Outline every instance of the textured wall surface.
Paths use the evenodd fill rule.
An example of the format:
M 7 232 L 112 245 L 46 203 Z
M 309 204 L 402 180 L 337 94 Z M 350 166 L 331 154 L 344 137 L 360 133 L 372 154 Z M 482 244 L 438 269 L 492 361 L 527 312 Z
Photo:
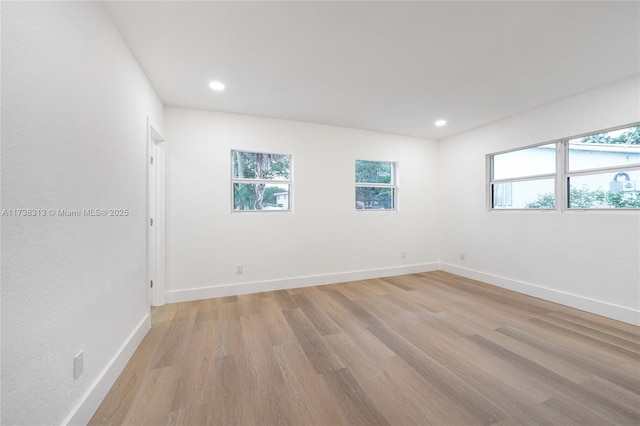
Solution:
M 45 209 L 47 216 L 26 217 L 2 216 L 2 424 L 60 424 L 83 399 L 149 311 L 148 290 L 145 282 L 146 242 L 146 118 L 149 114 L 155 124 L 162 121 L 162 106 L 114 26 L 97 2 L 2 2 L 2 209 Z M 129 209 L 127 217 L 68 217 L 47 210 L 106 209 Z M 84 350 L 84 375 L 73 381 L 73 357 Z
M 429 140 L 290 121 L 167 107 L 165 111 L 165 136 L 169 142 L 167 150 L 168 187 L 168 291 L 312 276 L 321 278 L 327 275 L 434 262 L 438 254 L 435 240 L 437 225 L 435 220 L 438 207 L 434 202 L 438 189 L 435 179 L 437 175 L 437 143 Z M 293 213 L 277 212 L 251 212 L 231 213 L 230 155 L 232 149 L 293 154 Z M 356 211 L 355 206 L 355 159 L 398 162 L 399 208 L 398 212 L 378 211 Z M 236 263 L 245 266 L 242 276 L 235 273 Z
M 640 307 L 640 217 L 639 212 L 574 211 L 561 213 L 553 211 L 488 212 L 486 201 L 486 179 L 485 156 L 490 153 L 549 141 L 640 121 L 640 78 L 630 78 L 463 134 L 440 141 L 440 181 L 449 181 L 448 189 L 440 192 L 441 224 L 440 249 L 443 263 L 537 286 L 597 303 L 638 311 Z M 467 253 L 464 261 L 458 257 L 461 252 Z
M 283 280 L 295 287 L 297 278 L 331 279 L 337 275 L 433 264 L 438 261 L 463 273 L 527 284 L 545 298 L 590 301 L 596 309 L 612 305 L 637 312 L 640 301 L 640 215 L 636 212 L 487 212 L 485 196 L 485 154 L 629 123 L 640 120 L 639 79 L 635 77 L 438 142 L 306 123 L 166 107 L 163 136 L 167 139 L 168 255 L 167 291 L 174 292 Z M 57 424 L 70 419 L 150 312 L 145 273 L 146 221 L 146 116 L 161 130 L 164 109 L 123 41 L 98 2 L 2 2 L 2 175 L 2 210 L 34 209 L 36 216 L 1 216 L 2 424 Z M 294 213 L 231 214 L 230 149 L 291 153 L 294 158 Z M 354 210 L 354 159 L 399 162 L 399 212 L 363 212 Z M 67 216 L 59 211 L 127 209 L 125 217 Z M 84 374 L 74 381 L 72 357 L 84 350 Z M 235 274 L 236 264 L 244 265 L 244 274 Z

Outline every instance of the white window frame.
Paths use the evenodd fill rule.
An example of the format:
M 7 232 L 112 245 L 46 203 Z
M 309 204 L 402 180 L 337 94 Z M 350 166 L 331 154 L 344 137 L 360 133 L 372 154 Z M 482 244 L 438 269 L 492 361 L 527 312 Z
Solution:
M 230 174 L 231 178 L 230 191 L 230 204 L 232 213 L 275 213 L 293 213 L 293 154 L 286 154 L 260 151 L 241 149 L 231 149 L 230 154 Z M 266 179 L 244 178 L 236 178 L 234 175 L 234 165 L 233 158 L 234 152 L 239 152 L 255 154 L 261 154 L 285 156 L 289 157 L 289 179 Z M 234 187 L 235 184 L 255 184 L 278 185 L 288 185 L 288 208 L 284 209 L 269 209 L 235 210 Z
M 569 155 L 570 141 L 598 134 L 611 132 L 636 126 L 640 126 L 640 122 L 636 122 L 605 129 L 576 135 L 555 140 L 492 153 L 486 155 L 486 199 L 487 209 L 491 212 L 523 211 L 530 212 L 538 211 L 577 212 L 615 212 L 640 213 L 640 208 L 616 208 L 612 207 L 584 208 L 569 207 L 569 192 L 570 178 L 597 174 L 626 172 L 633 171 L 640 171 L 640 163 L 625 165 L 599 167 L 572 171 L 569 167 Z M 556 144 L 556 173 L 539 174 L 515 178 L 493 179 L 494 169 L 493 160 L 495 156 L 551 144 Z M 538 180 L 555 178 L 554 192 L 555 202 L 555 208 L 493 208 L 493 184 Z
M 558 207 L 558 186 L 559 152 L 558 140 L 549 142 L 539 143 L 498 152 L 487 154 L 486 159 L 486 171 L 487 175 L 486 196 L 488 210 L 497 212 L 508 211 L 555 211 Z M 547 180 L 554 179 L 554 188 L 555 208 L 497 208 L 493 206 L 493 186 L 497 184 L 524 182 L 539 180 Z M 508 178 L 494 179 L 494 157 L 496 156 L 552 144 L 556 145 L 555 150 L 556 170 L 552 173 L 545 173 L 521 176 L 513 178 Z
M 583 208 L 569 207 L 570 199 L 570 179 L 573 177 L 587 176 L 597 174 L 626 172 L 631 171 L 640 171 L 640 162 L 627 165 L 610 166 L 572 171 L 569 164 L 569 157 L 570 145 L 569 141 L 589 136 L 603 133 L 607 133 L 640 125 L 640 122 L 629 124 L 592 132 L 582 134 L 562 139 L 563 147 L 563 155 L 562 186 L 563 198 L 562 211 L 572 211 L 585 212 L 589 211 L 612 212 L 640 212 L 640 208 L 615 208 L 611 207 L 587 208 Z
M 363 211 L 390 212 L 398 211 L 398 161 L 374 160 L 355 159 L 354 163 L 354 174 L 355 188 L 361 187 L 364 188 L 389 188 L 393 189 L 393 208 L 369 209 L 363 208 L 358 210 L 357 206 L 357 200 L 355 200 L 355 192 L 354 195 L 354 209 L 359 212 Z M 391 177 L 392 183 L 388 184 L 380 183 L 373 183 L 359 182 L 355 181 L 355 168 L 358 161 L 374 162 L 381 163 L 388 163 L 392 165 L 392 172 Z

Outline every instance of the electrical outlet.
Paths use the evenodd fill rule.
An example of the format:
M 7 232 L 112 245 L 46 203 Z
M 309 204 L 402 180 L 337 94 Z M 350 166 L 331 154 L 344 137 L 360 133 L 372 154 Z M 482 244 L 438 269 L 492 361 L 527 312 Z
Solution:
M 237 265 L 236 266 L 236 274 L 242 274 L 243 272 L 243 265 L 239 264 Z
M 466 254 L 463 252 L 461 252 L 460 255 L 460 260 L 465 260 Z
M 82 375 L 83 371 L 83 351 L 81 351 L 74 357 L 73 364 L 73 375 L 75 381 L 77 379 Z

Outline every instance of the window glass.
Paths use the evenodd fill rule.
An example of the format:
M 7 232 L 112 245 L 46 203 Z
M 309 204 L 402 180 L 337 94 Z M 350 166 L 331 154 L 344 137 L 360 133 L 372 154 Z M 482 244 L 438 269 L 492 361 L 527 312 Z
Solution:
M 500 183 L 496 183 L 492 185 L 493 208 L 498 209 L 551 209 L 555 208 L 555 179 L 552 178 L 548 179 L 539 179 Z
M 238 179 L 282 180 L 289 180 L 290 155 L 285 155 L 237 151 L 233 151 L 233 178 Z
M 234 210 L 289 210 L 289 193 L 290 185 L 277 185 L 246 183 L 233 183 Z
M 358 160 L 356 162 L 356 183 L 378 183 L 393 184 L 393 163 L 389 162 L 368 161 Z
M 505 153 L 488 154 L 490 201 L 491 209 L 551 209 L 555 208 L 572 209 L 640 209 L 640 127 L 637 123 L 616 130 L 602 131 L 579 137 L 566 138 L 555 143 L 526 148 Z M 556 192 L 556 182 L 562 180 L 566 186 L 566 191 L 562 191 L 562 200 Z M 556 164 L 563 165 L 558 170 Z
M 394 188 L 366 187 L 356 187 L 356 209 L 394 209 Z
M 357 210 L 394 210 L 396 205 L 396 196 L 397 192 L 395 183 L 396 163 L 390 162 L 355 160 L 355 206 Z
M 569 186 L 569 208 L 585 209 L 598 208 L 616 209 L 623 208 L 640 208 L 640 170 L 626 170 L 621 172 L 612 171 L 603 173 L 572 176 L 568 178 Z
M 492 176 L 493 180 L 509 179 L 554 173 L 556 168 L 556 144 L 548 144 L 505 153 L 493 155 L 492 160 Z
M 254 211 L 291 210 L 291 182 L 290 177 L 291 155 L 237 151 L 232 151 L 232 199 L 234 211 Z
M 584 137 L 568 140 L 569 163 L 569 171 L 574 171 L 640 164 L 640 126 L 634 126 L 628 128 L 607 132 L 595 134 Z

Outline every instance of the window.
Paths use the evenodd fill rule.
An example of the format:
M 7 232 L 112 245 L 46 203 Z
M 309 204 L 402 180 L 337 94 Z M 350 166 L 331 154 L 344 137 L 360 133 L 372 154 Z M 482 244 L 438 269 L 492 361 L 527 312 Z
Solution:
M 610 131 L 591 134 L 583 137 L 566 140 L 567 174 L 566 172 L 568 198 L 567 207 L 571 209 L 603 209 L 640 208 L 640 146 L 640 125 Z
M 237 151 L 232 151 L 232 197 L 233 211 L 291 211 L 292 190 L 291 173 L 291 155 Z
M 490 171 L 491 209 L 520 209 L 543 208 L 555 208 L 555 198 L 554 194 L 556 169 L 556 144 L 546 144 L 508 152 L 490 155 Z M 544 204 L 537 202 L 541 197 L 545 200 Z
M 640 124 L 607 131 L 594 133 L 579 137 L 563 139 L 555 143 L 536 146 L 503 153 L 489 154 L 489 173 L 490 203 L 492 209 L 555 209 L 560 206 L 564 209 L 640 209 Z
M 397 192 L 395 172 L 396 167 L 395 163 L 390 162 L 355 160 L 355 207 L 359 210 L 395 210 Z

